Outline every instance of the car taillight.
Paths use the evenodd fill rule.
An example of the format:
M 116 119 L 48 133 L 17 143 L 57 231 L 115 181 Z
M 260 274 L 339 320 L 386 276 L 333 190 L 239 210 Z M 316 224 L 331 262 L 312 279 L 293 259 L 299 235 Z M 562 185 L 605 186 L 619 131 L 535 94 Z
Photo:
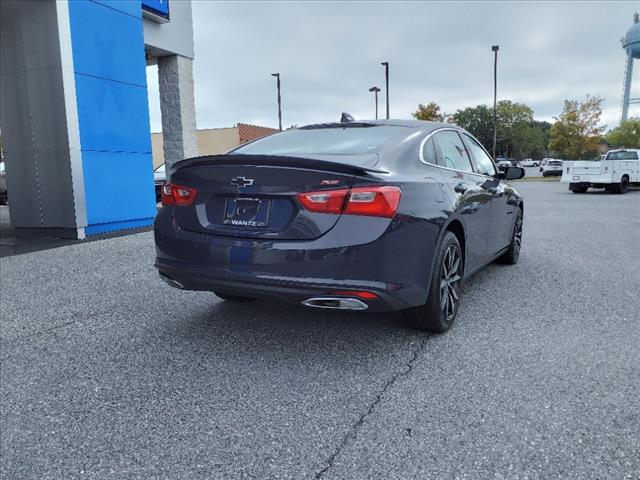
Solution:
M 351 189 L 344 211 L 345 214 L 385 217 L 389 218 L 394 216 L 397 210 L 401 196 L 401 191 L 399 187 L 393 186 L 381 186 L 379 187 L 364 187 Z
M 395 215 L 401 198 L 401 189 L 396 186 L 374 186 L 372 187 L 361 187 L 350 189 L 331 190 L 301 193 L 296 196 L 304 208 L 313 212 L 341 214 L 385 217 L 390 218 Z
M 173 205 L 178 206 L 187 206 L 192 204 L 195 199 L 197 194 L 197 190 L 193 188 L 168 183 L 162 186 L 162 205 L 165 206 Z
M 349 189 L 341 189 L 337 190 L 332 190 L 301 193 L 296 196 L 306 210 L 313 212 L 340 214 L 343 209 L 345 198 L 349 192 Z

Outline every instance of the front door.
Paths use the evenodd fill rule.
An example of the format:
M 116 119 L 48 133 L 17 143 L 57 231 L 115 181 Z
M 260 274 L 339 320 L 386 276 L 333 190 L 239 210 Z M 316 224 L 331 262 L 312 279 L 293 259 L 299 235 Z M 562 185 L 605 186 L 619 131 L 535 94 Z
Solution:
M 491 209 L 490 230 L 488 238 L 488 247 L 487 254 L 491 258 L 510 243 L 515 211 L 514 207 L 508 203 L 509 197 L 508 186 L 497 178 L 497 168 L 484 148 L 471 136 L 463 134 L 463 138 L 470 154 L 473 167 L 481 182 L 481 188 L 491 195 Z

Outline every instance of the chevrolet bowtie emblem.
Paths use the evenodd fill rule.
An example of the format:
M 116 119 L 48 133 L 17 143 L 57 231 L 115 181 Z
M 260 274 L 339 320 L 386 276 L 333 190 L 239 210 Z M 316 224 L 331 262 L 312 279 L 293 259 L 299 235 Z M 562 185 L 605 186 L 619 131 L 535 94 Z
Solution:
M 237 177 L 232 179 L 230 183 L 232 186 L 243 187 L 249 186 L 253 185 L 254 181 L 254 179 L 248 178 L 241 176 L 242 177 Z

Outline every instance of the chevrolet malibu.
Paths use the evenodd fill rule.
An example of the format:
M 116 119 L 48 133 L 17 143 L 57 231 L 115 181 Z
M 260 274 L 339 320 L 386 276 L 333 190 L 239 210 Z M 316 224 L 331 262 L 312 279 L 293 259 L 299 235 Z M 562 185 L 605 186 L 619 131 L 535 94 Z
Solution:
M 505 181 L 523 177 L 523 168 L 509 167 L 501 173 L 480 143 L 470 133 L 449 124 L 398 120 L 355 121 L 344 115 L 347 120 L 292 129 L 245 144 L 225 154 L 186 159 L 174 164 L 162 194 L 162 208 L 155 219 L 156 266 L 162 279 L 174 287 L 190 290 L 211 291 L 224 300 L 241 302 L 261 298 L 274 298 L 309 307 L 380 312 L 400 309 L 417 328 L 440 333 L 449 329 L 459 309 L 462 281 L 493 260 L 515 265 L 520 253 L 524 207 L 521 195 Z

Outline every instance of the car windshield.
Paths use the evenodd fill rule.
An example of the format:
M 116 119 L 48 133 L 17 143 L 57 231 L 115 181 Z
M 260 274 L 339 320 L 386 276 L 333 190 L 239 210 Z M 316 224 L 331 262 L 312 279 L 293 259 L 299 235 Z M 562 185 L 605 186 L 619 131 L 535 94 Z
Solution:
M 612 151 L 607 154 L 606 159 L 609 160 L 632 160 L 638 159 L 638 154 L 634 151 Z
M 233 150 L 233 154 L 282 155 L 286 156 L 305 155 L 359 155 L 377 152 L 381 146 L 393 137 L 400 137 L 404 134 L 409 133 L 409 128 L 401 126 L 384 126 L 365 125 L 361 126 L 337 127 L 332 126 L 294 129 L 269 136 Z

